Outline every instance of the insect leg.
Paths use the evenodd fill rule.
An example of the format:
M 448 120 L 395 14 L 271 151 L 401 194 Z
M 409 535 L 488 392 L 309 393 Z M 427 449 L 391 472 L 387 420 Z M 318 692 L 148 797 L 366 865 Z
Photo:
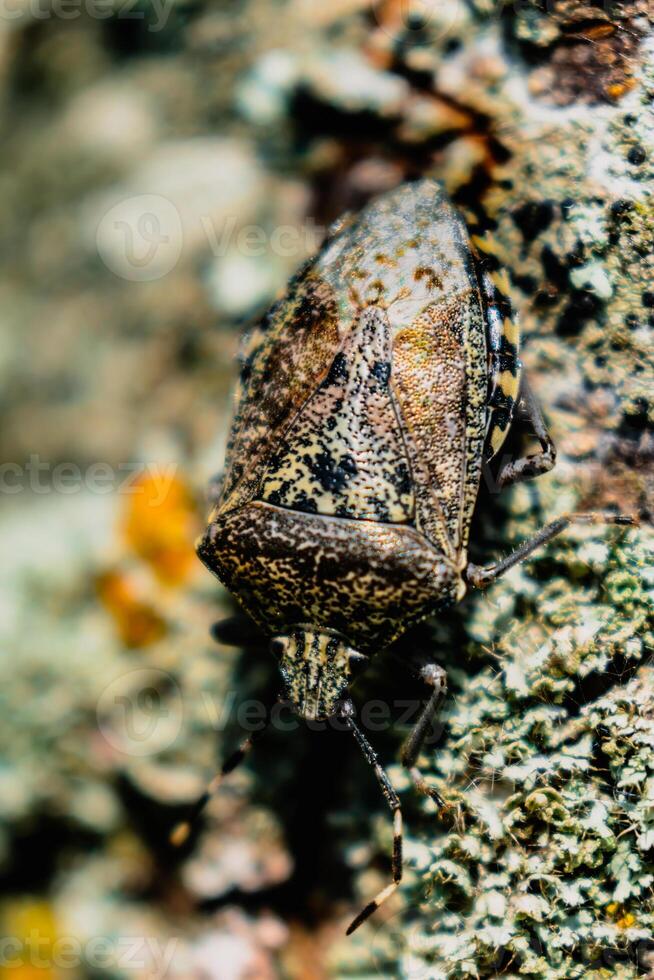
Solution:
M 176 825 L 170 835 L 169 840 L 172 845 L 178 847 L 183 845 L 189 837 L 194 824 L 210 800 L 217 792 L 224 778 L 241 764 L 248 754 L 257 738 L 261 736 L 265 730 L 265 727 L 259 731 L 252 734 L 242 742 L 238 749 L 227 758 L 219 771 L 208 784 L 205 790 L 191 807 L 186 819 Z
M 639 523 L 635 516 L 594 513 L 580 513 L 562 516 L 544 527 L 532 538 L 525 542 L 509 555 L 488 566 L 468 565 L 465 572 L 465 578 L 472 585 L 478 588 L 485 588 L 511 568 L 522 561 L 540 547 L 561 533 L 572 524 L 600 524 L 626 526 L 635 526 Z
M 426 664 L 421 671 L 422 678 L 434 688 L 424 706 L 418 719 L 408 736 L 401 750 L 401 760 L 403 765 L 409 772 L 416 788 L 422 793 L 428 796 L 440 807 L 444 805 L 442 799 L 436 791 L 429 787 L 416 765 L 416 762 L 427 736 L 432 729 L 437 716 L 447 694 L 447 675 L 443 668 L 435 664 Z
M 372 766 L 387 803 L 394 815 L 394 836 L 392 860 L 392 882 L 379 892 L 362 910 L 349 925 L 346 934 L 350 935 L 378 909 L 398 888 L 402 875 L 402 817 L 400 800 L 370 743 L 348 714 L 345 714 L 345 722 L 352 732 L 368 763 Z
M 555 464 L 556 458 L 556 448 L 548 431 L 541 411 L 538 402 L 530 388 L 525 375 L 521 380 L 521 389 L 519 405 L 519 414 L 532 425 L 533 430 L 541 445 L 541 451 L 506 463 L 501 468 L 497 477 L 497 485 L 499 489 L 511 484 L 534 478 L 551 470 Z

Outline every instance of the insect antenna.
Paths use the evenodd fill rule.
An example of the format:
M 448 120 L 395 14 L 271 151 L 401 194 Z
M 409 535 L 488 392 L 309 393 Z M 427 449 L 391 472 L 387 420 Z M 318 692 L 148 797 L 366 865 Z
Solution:
M 241 744 L 225 761 L 220 769 L 207 785 L 205 790 L 191 807 L 185 820 L 178 823 L 173 829 L 169 837 L 170 843 L 176 847 L 182 846 L 188 839 L 193 827 L 209 802 L 219 789 L 225 777 L 233 771 L 244 761 L 256 740 L 264 733 L 267 727 L 267 723 L 263 728 L 249 736 Z

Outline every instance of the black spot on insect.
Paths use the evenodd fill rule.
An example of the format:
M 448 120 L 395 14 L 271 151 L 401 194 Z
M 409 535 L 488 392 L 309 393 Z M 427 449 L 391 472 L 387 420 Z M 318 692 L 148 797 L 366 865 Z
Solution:
M 500 349 L 498 357 L 498 365 L 500 371 L 508 371 L 515 376 L 517 372 L 517 368 L 518 354 L 516 346 L 509 341 L 505 336 L 502 336 Z
M 394 480 L 394 484 L 398 494 L 410 494 L 412 487 L 410 473 L 405 463 L 401 463 L 395 468 Z
M 592 292 L 585 290 L 574 290 L 567 305 L 559 319 L 557 327 L 559 333 L 563 336 L 572 336 L 578 333 L 585 322 L 598 314 L 602 308 L 602 302 Z
M 296 497 L 293 502 L 293 509 L 299 511 L 306 513 L 313 514 L 317 514 L 317 505 L 316 501 L 308 497 L 304 491 Z
M 561 291 L 566 290 L 569 286 L 569 273 L 568 268 L 562 260 L 557 256 L 549 245 L 545 245 L 541 252 L 541 260 L 546 277 L 552 283 Z
M 391 369 L 390 361 L 376 361 L 371 369 L 371 373 L 382 385 L 386 385 L 390 377 Z
M 271 505 L 276 506 L 281 506 L 281 500 L 282 502 L 281 494 L 279 490 L 275 490 L 270 492 L 268 496 L 268 501 Z
M 497 424 L 500 429 L 504 430 L 508 424 L 512 415 L 514 404 L 514 400 L 512 396 L 506 394 L 499 385 L 493 393 L 490 399 L 489 403 L 495 410 L 493 417 L 493 421 Z
M 630 149 L 627 155 L 628 162 L 633 165 L 638 166 L 644 163 L 648 157 L 643 147 L 637 144 Z
M 308 456 L 304 457 L 304 461 L 323 490 L 329 492 L 337 492 L 343 489 L 357 472 L 356 464 L 353 458 L 346 453 L 338 463 L 328 452 L 321 452 L 314 459 Z
M 522 275 L 514 275 L 513 280 L 516 286 L 528 295 L 534 295 L 537 289 L 537 280 L 533 276 L 526 274 Z
M 626 199 L 618 199 L 610 204 L 610 211 L 613 216 L 619 217 L 633 210 L 635 204 L 631 201 Z
M 314 298 L 311 293 L 305 292 L 300 292 L 298 298 L 298 304 L 295 313 L 294 320 L 300 328 L 310 328 L 316 321 L 316 313 L 317 309 Z
M 253 355 L 251 354 L 246 358 L 244 359 L 241 365 L 240 374 L 240 379 L 241 383 L 246 384 L 249 380 L 252 373 L 252 369 Z
M 494 300 L 494 305 L 496 308 L 502 321 L 506 319 L 511 319 L 513 315 L 513 310 L 510 301 L 500 290 L 496 288 Z
M 647 308 L 654 308 L 654 292 L 648 291 L 644 291 L 641 298 L 643 306 Z
M 482 244 L 478 243 L 474 252 L 470 251 L 470 256 L 474 257 L 476 263 L 480 268 L 490 272 L 500 269 L 501 265 L 497 257 L 490 252 L 485 251 Z M 469 257 L 465 256 L 464 261 L 467 270 L 473 267 Z
M 337 321 L 335 302 L 329 286 L 320 278 L 311 274 L 310 270 L 304 279 L 294 280 L 290 292 L 289 300 L 286 305 L 292 310 L 292 315 L 285 317 L 289 328 L 299 332 L 310 332 L 316 329 L 324 328 L 326 324 Z
M 549 227 L 554 215 L 554 208 L 550 201 L 542 202 L 527 202 L 513 212 L 512 216 L 515 223 L 522 233 L 525 242 L 532 242 L 538 235 Z
M 572 198 L 566 198 L 560 202 L 561 213 L 563 220 L 567 221 L 570 217 L 570 213 L 574 207 L 577 202 Z
M 278 471 L 281 465 L 286 447 L 284 446 L 277 452 L 272 452 L 269 458 L 269 467 L 274 471 Z
M 586 250 L 584 244 L 578 239 L 574 246 L 567 255 L 567 260 L 569 268 L 574 268 L 583 266 L 587 260 Z
M 624 320 L 625 324 L 629 329 L 633 330 L 638 329 L 640 325 L 640 321 L 638 317 L 634 314 L 630 313 L 625 316 Z
M 648 410 L 648 402 L 643 396 L 637 396 L 630 407 L 623 412 L 623 417 L 620 426 L 620 433 L 626 435 L 633 434 L 638 435 L 649 427 Z
M 560 296 L 559 291 L 552 283 L 548 283 L 542 288 L 540 288 L 534 298 L 534 305 L 538 308 L 546 308 L 554 306 L 559 302 Z
M 340 352 L 334 358 L 328 375 L 325 381 L 325 386 L 331 386 L 347 379 L 347 359 L 344 353 Z

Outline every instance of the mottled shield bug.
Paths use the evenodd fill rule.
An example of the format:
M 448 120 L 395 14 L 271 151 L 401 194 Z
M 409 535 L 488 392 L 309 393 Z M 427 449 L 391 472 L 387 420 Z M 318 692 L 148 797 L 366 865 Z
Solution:
M 462 599 L 468 585 L 484 587 L 573 522 L 631 524 L 633 519 L 612 515 L 578 514 L 559 518 L 507 557 L 485 568 L 467 562 L 469 530 L 485 461 L 497 453 L 517 411 L 529 421 L 541 447 L 539 453 L 503 462 L 496 478 L 499 487 L 546 472 L 555 464 L 555 448 L 520 369 L 518 328 L 507 297 L 508 285 L 483 240 L 470 239 L 464 222 L 435 181 L 408 183 L 368 204 L 358 215 L 335 225 L 318 255 L 304 266 L 246 343 L 225 471 L 198 555 L 270 638 L 270 648 L 279 661 L 285 695 L 304 719 L 342 718 L 373 768 L 396 821 L 391 883 L 351 922 L 350 933 L 396 890 L 402 874 L 401 803 L 364 734 L 355 723 L 348 689 L 358 669 L 415 623 Z M 419 750 L 445 689 L 444 671 L 433 664 L 422 671 L 433 691 L 401 755 L 418 788 L 429 792 L 416 767 Z M 194 809 L 198 812 L 225 774 L 239 762 L 252 742 L 248 740 L 227 762 Z M 188 834 L 188 821 L 173 834 L 178 843 Z

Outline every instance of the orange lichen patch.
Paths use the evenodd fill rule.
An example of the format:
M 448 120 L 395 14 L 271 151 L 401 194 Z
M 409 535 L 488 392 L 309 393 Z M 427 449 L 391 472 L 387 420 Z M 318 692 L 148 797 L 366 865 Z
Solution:
M 632 927 L 636 924 L 636 918 L 632 913 L 625 911 L 624 906 L 612 901 L 606 908 L 607 914 L 612 918 L 619 929 L 628 929 Z
M 152 606 L 140 596 L 138 588 L 130 577 L 118 571 L 110 571 L 99 576 L 96 582 L 97 593 L 103 605 L 112 616 L 121 640 L 127 647 L 138 648 L 147 646 L 157 641 L 165 634 L 167 627 L 165 622 Z
M 167 585 L 178 585 L 185 581 L 195 566 L 194 540 L 199 532 L 199 519 L 192 496 L 185 482 L 177 476 L 165 478 L 145 474 L 133 483 L 126 498 L 122 529 L 130 549 L 149 565 L 160 582 Z
M 52 907 L 45 901 L 18 899 L 9 901 L 3 908 L 1 917 L 2 935 L 11 940 L 6 946 L 0 970 L 1 980 L 47 980 L 59 977 L 60 973 L 56 966 L 59 936 L 56 919 Z M 69 944 L 67 951 L 68 958 L 73 951 Z
M 617 101 L 634 88 L 636 84 L 635 78 L 631 77 L 630 78 L 626 78 L 621 82 L 614 83 L 607 86 L 605 90 L 607 96 L 610 100 Z
M 632 927 L 636 922 L 635 916 L 631 913 L 627 913 L 617 920 L 616 924 L 619 929 L 627 929 Z

